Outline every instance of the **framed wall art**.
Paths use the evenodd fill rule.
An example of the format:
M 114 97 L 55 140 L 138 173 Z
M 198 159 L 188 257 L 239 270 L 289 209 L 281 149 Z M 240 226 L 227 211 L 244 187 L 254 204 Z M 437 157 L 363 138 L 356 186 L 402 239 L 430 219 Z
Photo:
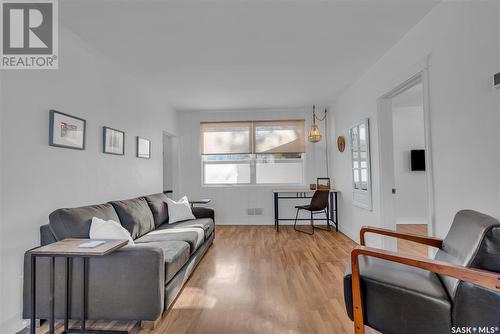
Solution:
M 151 141 L 147 139 L 141 137 L 137 137 L 137 157 L 139 158 L 150 159 L 151 155 Z
M 124 155 L 125 153 L 124 149 L 125 132 L 115 129 L 108 127 L 103 127 L 103 153 L 118 155 Z
M 51 146 L 74 149 L 83 150 L 85 149 L 86 120 L 73 116 L 54 110 L 50 110 L 49 117 L 49 145 Z

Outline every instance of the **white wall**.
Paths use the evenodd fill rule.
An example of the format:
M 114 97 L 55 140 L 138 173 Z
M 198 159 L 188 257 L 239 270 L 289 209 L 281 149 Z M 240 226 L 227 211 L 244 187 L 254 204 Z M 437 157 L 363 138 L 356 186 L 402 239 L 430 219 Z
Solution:
M 60 25 L 60 69 L 51 71 L 4 71 L 2 81 L 2 175 L 3 215 L 4 223 L 1 244 L 5 256 L 1 271 L 2 304 L 5 309 L 1 312 L 0 333 L 12 333 L 19 324 L 21 305 L 23 252 L 39 243 L 39 226 L 47 222 L 49 213 L 57 208 L 87 205 L 162 191 L 162 130 L 175 133 L 176 115 L 159 96 L 151 94 L 147 87 L 113 67 L 111 61 L 92 49 L 70 31 Z M 49 109 L 54 109 L 87 119 L 86 150 L 82 151 L 52 147 L 48 146 L 48 135 Z M 102 153 L 102 125 L 109 126 L 126 131 L 125 156 L 115 156 Z M 142 136 L 152 139 L 152 156 L 150 160 L 136 158 L 135 136 Z
M 273 198 L 272 189 L 278 186 L 270 186 L 252 185 L 248 186 L 202 187 L 199 127 L 202 121 L 255 120 L 278 119 L 306 119 L 306 132 L 310 124 L 311 112 L 310 108 L 301 108 L 297 109 L 220 112 L 179 112 L 179 119 L 180 165 L 182 166 L 180 178 L 180 195 L 187 194 L 189 198 L 208 198 L 212 199 L 210 206 L 215 207 L 217 224 L 251 225 L 274 224 Z M 305 184 L 315 183 L 317 176 L 326 176 L 325 157 L 325 140 L 318 143 L 306 143 L 305 174 Z M 301 200 L 292 205 L 293 201 L 281 201 L 280 206 L 280 215 L 291 217 L 296 214 L 292 206 L 305 202 Z M 263 208 L 263 215 L 247 216 L 246 208 Z M 318 116 L 322 117 L 324 109 L 318 108 Z M 324 136 L 323 123 L 319 125 Z
M 499 17 L 498 2 L 456 2 L 448 1 L 440 4 L 409 32 L 355 83 L 343 92 L 334 107 L 336 135 L 347 134 L 350 126 L 364 117 L 370 117 L 371 127 L 373 194 L 374 208 L 372 212 L 353 207 L 352 202 L 350 161 L 348 152 L 341 154 L 333 149 L 334 174 L 338 187 L 342 192 L 340 212 L 341 230 L 357 241 L 360 227 L 365 224 L 380 226 L 384 225 L 380 220 L 379 167 L 376 113 L 378 98 L 391 90 L 415 73 L 418 64 L 429 55 L 429 68 L 432 154 L 434 169 L 436 235 L 442 237 L 447 233 L 454 214 L 460 209 L 469 208 L 478 210 L 495 216 L 499 215 L 499 192 L 494 185 L 498 185 L 500 156 L 498 145 L 500 139 L 498 91 L 491 89 L 491 76 L 498 69 Z
M 426 177 L 425 171 L 411 171 L 411 149 L 425 149 L 424 122 L 423 107 L 396 107 L 392 109 L 394 164 L 395 187 L 397 191 L 394 197 L 394 204 L 396 223 L 401 224 L 408 223 L 413 224 L 426 223 L 427 217 L 427 200 Z

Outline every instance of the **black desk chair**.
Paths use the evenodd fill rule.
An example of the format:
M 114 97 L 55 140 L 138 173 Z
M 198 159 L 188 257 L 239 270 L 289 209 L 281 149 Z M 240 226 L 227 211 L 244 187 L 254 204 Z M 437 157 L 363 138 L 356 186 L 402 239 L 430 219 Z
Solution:
M 327 210 L 328 206 L 329 190 L 316 190 L 313 196 L 309 205 L 295 206 L 297 210 L 295 220 L 294 226 L 294 230 L 300 232 L 312 235 L 314 233 L 314 229 L 319 229 L 329 231 L 331 231 L 331 228 Z M 297 228 L 296 227 L 297 221 L 300 210 L 305 210 L 310 212 L 311 233 Z M 327 228 L 321 228 L 314 225 L 314 214 L 322 214 L 324 213 L 327 220 Z

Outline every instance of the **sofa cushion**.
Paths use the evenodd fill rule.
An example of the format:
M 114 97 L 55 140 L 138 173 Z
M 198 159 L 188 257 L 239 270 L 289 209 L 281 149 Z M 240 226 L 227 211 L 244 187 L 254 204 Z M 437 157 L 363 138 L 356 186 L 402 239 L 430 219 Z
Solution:
M 165 283 L 169 282 L 174 276 L 188 261 L 190 257 L 190 247 L 188 243 L 183 241 L 154 241 L 148 242 L 140 243 L 133 247 L 147 246 L 158 247 L 163 251 L 165 263 Z
M 194 253 L 203 243 L 205 239 L 203 230 L 199 228 L 180 228 L 178 229 L 169 229 L 155 230 L 150 232 L 135 240 L 136 244 L 142 243 L 164 241 L 184 241 L 188 243 L 190 247 L 190 254 Z
M 150 195 L 144 197 L 148 204 L 150 209 L 152 212 L 155 226 L 157 227 L 162 224 L 168 222 L 169 215 L 168 212 L 168 206 L 166 202 L 167 196 L 162 193 L 158 193 Z
M 445 288 L 436 274 L 420 269 L 372 257 L 360 256 L 359 261 L 363 307 L 366 325 L 384 333 L 402 333 L 409 334 L 432 333 L 449 333 L 451 329 L 451 304 Z M 352 283 L 352 270 L 348 266 L 344 279 L 344 296 L 348 315 L 353 320 Z
M 201 218 L 197 219 L 174 223 L 164 224 L 157 228 L 163 230 L 164 229 L 195 228 L 199 228 L 204 230 L 205 236 L 205 241 L 211 235 L 214 230 L 215 226 L 214 221 L 210 218 Z
M 50 228 L 54 236 L 58 241 L 66 238 L 89 238 L 89 234 L 92 218 L 95 217 L 105 220 L 113 220 L 119 222 L 121 222 L 115 210 L 111 204 L 107 203 L 103 204 L 74 208 L 65 208 L 56 210 L 49 215 L 49 222 Z
M 153 230 L 155 227 L 152 213 L 145 199 L 141 197 L 127 200 L 110 202 L 115 209 L 120 219 L 122 226 L 126 228 L 134 239 L 135 239 Z

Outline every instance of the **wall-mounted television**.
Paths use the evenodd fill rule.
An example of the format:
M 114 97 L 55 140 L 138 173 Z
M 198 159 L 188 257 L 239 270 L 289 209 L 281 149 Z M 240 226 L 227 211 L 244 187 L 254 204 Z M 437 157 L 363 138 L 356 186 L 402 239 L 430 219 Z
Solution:
M 421 149 L 417 150 L 411 150 L 411 171 L 425 171 L 425 164 L 426 166 L 425 159 L 425 150 Z

